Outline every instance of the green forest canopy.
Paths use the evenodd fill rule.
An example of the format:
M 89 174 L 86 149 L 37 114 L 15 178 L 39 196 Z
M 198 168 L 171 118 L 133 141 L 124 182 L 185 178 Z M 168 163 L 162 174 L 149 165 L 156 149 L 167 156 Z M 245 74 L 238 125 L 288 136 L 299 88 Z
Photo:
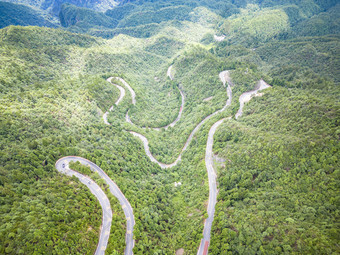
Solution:
M 136 1 L 120 5 L 103 13 L 68 5 L 63 5 L 64 29 L 37 27 L 8 26 L 0 30 L 0 117 L 0 211 L 0 254 L 53 253 L 57 254 L 94 253 L 101 220 L 101 209 L 94 196 L 74 178 L 69 178 L 58 173 L 54 167 L 55 161 L 64 156 L 75 155 L 89 159 L 102 168 L 115 181 L 132 205 L 136 221 L 134 254 L 171 254 L 182 247 L 188 255 L 196 253 L 202 234 L 209 188 L 204 159 L 207 134 L 213 122 L 236 113 L 239 94 L 252 89 L 261 77 L 274 87 L 246 104 L 243 118 L 222 123 L 215 135 L 214 152 L 221 159 L 216 162 L 219 192 L 209 254 L 310 253 L 330 254 L 339 252 L 339 121 L 339 25 L 339 6 L 336 1 L 316 1 L 252 1 L 247 6 L 247 1 Z M 170 163 L 174 161 L 191 131 L 207 115 L 223 107 L 227 98 L 218 74 L 224 70 L 231 70 L 233 97 L 232 106 L 224 113 L 216 116 L 204 124 L 194 137 L 179 165 L 171 169 L 162 169 L 148 159 L 141 143 L 125 130 L 133 130 L 147 136 L 152 154 L 160 161 Z M 91 176 L 107 191 L 114 213 L 107 253 L 122 254 L 124 249 L 125 219 L 118 202 L 109 193 L 105 184 L 95 175 Z M 102 115 L 117 101 L 119 90 L 105 81 L 110 76 L 121 76 L 136 90 L 137 104 L 133 107 L 128 91 L 122 103 L 109 114 L 110 127 L 103 123 Z M 172 122 L 177 115 L 180 104 L 178 84 L 186 95 L 183 116 L 175 127 L 159 131 L 145 130 L 137 126 L 158 127 Z M 172 63 L 175 77 L 172 83 L 166 76 L 167 69 Z M 127 109 L 136 127 L 125 123 Z M 213 41 L 214 34 L 227 36 L 223 42 Z M 35 20 L 35 14 L 25 13 Z M 179 181 L 183 184 L 175 187 L 174 183 Z

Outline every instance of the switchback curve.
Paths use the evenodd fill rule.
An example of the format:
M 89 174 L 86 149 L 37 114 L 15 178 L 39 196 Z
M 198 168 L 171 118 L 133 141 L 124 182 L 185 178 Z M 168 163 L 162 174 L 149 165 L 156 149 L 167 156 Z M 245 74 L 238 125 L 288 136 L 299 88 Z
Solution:
M 101 203 L 103 211 L 103 220 L 101 232 L 96 252 L 95 254 L 101 255 L 106 253 L 105 252 L 109 237 L 112 219 L 112 213 L 109 201 L 107 197 L 103 191 L 97 196 L 95 192 L 101 192 L 99 186 L 89 178 L 73 170 L 69 169 L 68 165 L 71 162 L 76 162 L 78 161 L 82 164 L 90 167 L 91 170 L 98 173 L 101 177 L 108 184 L 110 191 L 119 201 L 122 206 L 127 222 L 126 234 L 125 238 L 126 242 L 125 255 L 132 255 L 133 253 L 134 242 L 133 237 L 133 230 L 135 222 L 132 208 L 130 204 L 124 195 L 119 188 L 109 177 L 101 168 L 94 163 L 84 158 L 75 156 L 68 156 L 62 158 L 57 161 L 55 166 L 59 172 L 66 174 L 70 176 L 74 175 L 79 178 L 80 181 L 85 184 Z M 106 216 L 104 217 L 104 211 Z
M 122 87 L 116 84 L 112 83 L 113 76 L 109 78 L 106 80 L 116 86 L 119 90 L 120 91 L 120 95 L 116 102 L 115 103 L 116 106 L 118 106 L 118 105 L 123 99 L 125 95 L 125 89 Z M 113 110 L 113 106 L 110 107 L 109 111 L 108 111 L 104 113 L 103 118 L 105 124 L 109 125 L 109 123 L 107 119 L 109 112 Z
M 181 104 L 178 115 L 175 120 L 171 123 L 165 126 L 159 127 L 149 128 L 158 131 L 160 131 L 162 128 L 167 129 L 170 127 L 174 127 L 176 124 L 181 118 L 185 103 L 185 96 L 183 92 L 179 86 L 177 86 L 181 96 Z M 171 72 L 172 68 L 172 64 L 168 69 L 167 72 L 167 76 L 171 79 L 169 80 L 173 80 L 173 75 Z M 127 111 L 126 114 L 125 118 L 126 122 L 131 123 L 129 124 L 135 125 L 131 120 L 131 119 L 129 116 L 129 111 Z M 121 79 L 121 81 L 123 81 L 128 85 L 131 90 L 129 91 L 133 90 L 123 79 L 116 77 L 116 79 Z M 111 77 L 108 79 L 110 83 L 113 77 Z M 104 120 L 105 124 L 108 124 L 107 121 Z M 148 127 L 142 127 L 141 128 L 145 129 Z M 109 80 L 110 79 L 110 82 Z
M 227 107 L 231 105 L 232 97 L 232 92 L 229 81 L 228 83 L 227 92 L 228 98 L 227 102 L 223 108 L 205 117 L 193 130 L 190 134 L 181 151 L 179 155 L 175 161 L 173 163 L 169 164 L 165 164 L 160 162 L 156 159 L 154 157 L 151 153 L 149 148 L 148 141 L 146 137 L 136 132 L 132 132 L 132 130 L 130 133 L 139 138 L 143 143 L 145 151 L 147 155 L 151 161 L 156 163 L 162 168 L 170 168 L 176 165 L 181 159 L 182 153 L 186 150 L 189 145 L 195 134 L 204 123 L 212 117 L 217 114 L 224 111 Z M 223 71 L 224 75 L 223 77 L 229 73 L 228 71 Z M 224 85 L 226 81 L 221 78 L 222 77 L 220 74 L 221 81 L 222 81 Z

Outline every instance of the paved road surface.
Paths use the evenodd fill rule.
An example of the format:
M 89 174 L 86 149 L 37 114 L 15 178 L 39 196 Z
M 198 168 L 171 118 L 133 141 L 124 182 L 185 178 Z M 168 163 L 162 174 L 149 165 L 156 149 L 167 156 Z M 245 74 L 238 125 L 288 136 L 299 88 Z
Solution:
M 134 246 L 133 234 L 133 230 L 135 222 L 132 207 L 119 188 L 106 174 L 102 169 L 92 162 L 83 158 L 74 156 L 69 156 L 59 159 L 56 163 L 56 169 L 60 172 L 70 176 L 76 176 L 82 183 L 86 185 L 99 201 L 103 209 L 103 216 L 102 227 L 96 252 L 95 254 L 105 254 L 105 252 L 109 237 L 112 219 L 112 212 L 108 198 L 98 185 L 89 178 L 75 171 L 69 169 L 69 162 L 74 161 L 78 161 L 83 164 L 89 166 L 91 170 L 97 172 L 107 183 L 111 192 L 119 201 L 122 206 L 127 222 L 125 255 L 129 255 L 133 254 L 132 250 Z M 210 128 L 208 136 L 205 159 L 209 182 L 209 193 L 208 216 L 205 222 L 203 234 L 203 238 L 197 254 L 202 254 L 206 255 L 209 248 L 211 228 L 214 217 L 215 206 L 217 198 L 216 175 L 213 168 L 212 150 L 213 146 L 213 137 L 218 127 L 225 119 L 221 119 Z M 218 74 L 224 86 L 228 83 L 227 91 L 228 99 L 225 106 L 221 109 L 205 117 L 192 131 L 183 147 L 181 152 L 177 159 L 171 164 L 165 164 L 158 161 L 154 158 L 150 151 L 147 138 L 142 135 L 135 132 L 129 132 L 143 141 L 146 154 L 152 162 L 156 163 L 163 168 L 169 168 L 175 166 L 181 159 L 182 153 L 186 150 L 194 135 L 203 124 L 205 122 L 213 116 L 225 110 L 231 103 L 232 98 L 231 81 L 229 75 L 229 71 L 224 71 Z M 244 103 L 249 101 L 257 92 L 270 86 L 261 79 L 257 85 L 257 89 L 244 93 L 240 97 L 240 108 L 235 117 L 237 118 L 242 115 Z M 132 104 L 136 105 L 135 93 L 126 81 L 119 77 L 114 78 L 120 80 L 124 86 L 128 88 L 131 94 L 132 100 Z M 184 96 L 181 90 L 180 91 L 182 98 L 182 105 L 180 109 L 179 114 L 175 121 L 167 126 L 174 126 L 181 116 L 184 105 Z M 120 86 L 114 84 L 120 90 L 121 94 L 115 104 L 118 105 L 125 95 L 125 90 Z M 172 81 L 173 78 L 171 72 L 172 66 L 171 65 L 166 73 Z M 107 119 L 108 112 L 106 112 L 103 117 L 105 123 L 110 125 Z M 126 117 L 127 122 L 132 123 L 127 112 Z M 113 77 L 109 77 L 107 81 L 112 82 Z M 114 110 L 112 105 L 110 111 Z
M 127 87 L 130 92 L 132 99 L 132 104 L 134 105 L 136 104 L 136 100 L 135 98 L 136 96 L 134 91 L 128 83 L 123 79 L 119 77 L 116 77 L 114 78 L 122 82 L 125 87 Z M 108 78 L 110 79 L 110 78 L 112 79 L 113 77 Z
M 184 151 L 186 150 L 190 143 L 193 138 L 194 135 L 205 122 L 212 117 L 217 114 L 223 111 L 229 106 L 230 106 L 232 98 L 232 92 L 229 81 L 228 84 L 227 91 L 228 99 L 225 106 L 221 109 L 209 115 L 202 120 L 194 129 L 190 134 L 179 155 L 175 161 L 173 163 L 169 164 L 165 164 L 160 162 L 154 158 L 150 151 L 147 138 L 144 136 L 138 133 L 134 132 L 129 132 L 132 134 L 137 137 L 142 141 L 144 146 L 145 152 L 150 159 L 151 161 L 156 163 L 162 168 L 170 168 L 176 165 L 181 160 L 181 156 Z M 225 81 L 221 79 L 224 84 L 225 84 Z
M 217 129 L 222 123 L 226 119 L 222 119 L 213 124 L 209 131 L 207 142 L 205 158 L 205 162 L 208 174 L 209 184 L 209 201 L 207 210 L 208 214 L 208 218 L 206 220 L 204 225 L 203 236 L 198 250 L 197 255 L 207 255 L 210 243 L 211 229 L 214 217 L 215 207 L 217 200 L 217 196 L 218 192 L 216 184 L 216 174 L 213 167 L 213 151 L 212 153 L 213 145 L 213 137 Z M 257 88 L 255 90 L 243 93 L 240 97 L 240 104 L 242 104 L 242 108 L 240 107 L 239 115 L 237 117 L 241 116 L 244 103 L 249 101 L 257 92 L 266 88 L 271 87 L 261 79 L 256 86 Z M 228 88 L 230 88 L 231 80 L 230 80 L 228 71 L 220 72 L 220 78 L 223 83 L 228 82 Z M 230 119 L 231 117 L 227 118 Z
M 256 87 L 256 89 L 248 92 L 243 93 L 240 97 L 239 100 L 240 103 L 240 107 L 238 111 L 235 116 L 236 119 L 238 119 L 238 117 L 242 116 L 243 112 L 243 108 L 245 103 L 250 101 L 250 99 L 258 93 L 258 91 L 268 88 L 272 87 L 269 85 L 261 79 L 257 84 Z
M 208 217 L 205 222 L 204 227 L 203 234 L 203 238 L 199 247 L 197 254 L 200 255 L 207 254 L 207 250 L 210 242 L 210 237 L 211 229 L 214 217 L 215 207 L 217 200 L 217 195 L 218 191 L 217 190 L 216 179 L 217 177 L 213 167 L 213 144 L 214 140 L 213 137 L 217 129 L 222 123 L 226 119 L 222 119 L 213 124 L 209 131 L 207 142 L 205 158 L 205 162 L 208 175 L 209 183 L 209 201 L 207 210 L 208 214 Z
M 97 247 L 95 254 L 97 255 L 101 255 L 105 254 L 105 252 L 109 238 L 112 219 L 112 212 L 109 200 L 104 192 L 93 180 L 88 177 L 77 172 L 69 168 L 69 162 L 72 161 L 67 156 L 66 158 L 62 158 L 56 162 L 56 169 L 60 172 L 69 176 L 75 176 L 85 185 L 89 188 L 92 194 L 94 194 L 100 203 L 103 212 L 101 230 Z
M 214 40 L 220 42 L 224 40 L 225 39 L 225 35 L 220 36 L 214 35 Z
M 120 91 L 120 96 L 116 102 L 115 101 L 115 105 L 119 106 L 118 105 L 123 99 L 125 95 L 125 89 L 122 87 L 114 83 L 112 83 L 112 81 L 113 77 L 110 77 L 106 80 L 116 86 Z M 112 107 L 109 109 L 112 110 Z
M 133 230 L 135 222 L 132 207 L 119 188 L 108 176 L 101 168 L 92 162 L 86 159 L 79 157 L 73 156 L 69 156 L 61 159 L 57 161 L 56 166 L 58 171 L 62 172 L 64 168 L 63 165 L 68 166 L 69 162 L 73 161 L 74 162 L 78 161 L 81 163 L 90 167 L 92 171 L 96 172 L 105 180 L 109 187 L 110 191 L 119 201 L 122 206 L 127 222 L 126 234 L 125 238 L 126 242 L 126 246 L 124 254 L 129 255 L 133 254 L 132 250 L 134 246 L 133 234 Z M 110 230 L 112 218 L 112 213 L 111 216 L 111 221 L 103 222 L 103 226 L 110 226 L 105 228 L 104 237 L 100 237 L 100 242 L 104 242 L 101 238 L 107 237 L 108 240 L 110 232 L 106 232 Z M 105 245 L 101 243 L 98 246 L 101 249 L 107 245 L 107 241 Z M 94 183 L 90 183 L 92 184 L 86 185 L 89 187 Z M 103 197 L 104 200 L 108 198 L 105 195 L 105 198 Z M 105 207 L 102 206 L 104 212 Z M 97 253 L 99 254 L 105 254 L 104 253 Z
M 204 225 L 203 237 L 197 255 L 204 255 L 208 254 L 208 249 L 210 242 L 210 237 L 211 229 L 214 217 L 215 206 L 217 199 L 216 175 L 213 168 L 212 150 L 213 146 L 213 137 L 218 127 L 225 119 L 223 119 L 216 122 L 209 131 L 206 150 L 206 155 L 205 159 L 209 182 L 209 193 L 208 216 Z M 228 83 L 227 90 L 228 100 L 223 108 L 207 116 L 194 128 L 183 147 L 181 152 L 175 161 L 170 164 L 165 164 L 158 161 L 151 153 L 149 147 L 147 138 L 141 134 L 131 131 L 130 133 L 139 138 L 143 143 L 145 152 L 151 161 L 157 163 L 162 168 L 170 168 L 176 165 L 181 159 L 182 153 L 186 150 L 194 135 L 205 122 L 212 117 L 217 114 L 224 111 L 227 107 L 231 105 L 232 97 L 232 92 L 231 87 L 232 83 L 229 75 L 229 71 L 222 71 L 219 75 L 224 87 Z M 260 80 L 257 85 L 255 90 L 243 93 L 240 97 L 240 109 L 235 116 L 237 118 L 242 115 L 244 103 L 249 101 L 259 91 L 269 87 L 271 87 L 262 80 Z M 170 66 L 167 73 L 167 74 L 172 81 L 171 70 L 172 66 Z M 127 112 L 126 117 L 126 121 L 132 124 Z M 182 105 L 184 105 L 184 95 L 182 95 Z
M 172 65 L 170 66 L 169 67 L 167 71 L 167 76 L 172 80 L 173 80 L 173 76 L 171 72 L 173 66 Z
M 121 102 L 125 95 L 125 89 L 122 87 L 116 84 L 112 84 L 115 85 L 120 91 L 120 95 L 116 102 L 115 101 L 115 105 L 117 105 L 117 107 L 120 102 Z M 110 125 L 110 124 L 107 119 L 108 114 L 110 113 L 108 112 L 113 110 L 113 105 L 109 110 L 109 111 L 105 112 L 103 116 L 104 123 L 108 125 Z M 113 77 L 111 77 L 106 80 L 111 83 L 112 83 L 112 81 Z
M 170 168 L 176 165 L 181 159 L 182 152 L 174 162 L 170 164 L 166 164 L 162 163 L 155 159 L 153 155 L 151 153 L 149 148 L 148 141 L 146 137 L 136 132 L 130 131 L 130 133 L 134 135 L 134 136 L 139 138 L 142 142 L 143 143 L 145 152 L 151 161 L 158 164 L 161 168 Z
M 159 131 L 163 128 L 166 129 L 170 127 L 174 127 L 176 124 L 181 118 L 184 107 L 185 102 L 185 98 L 184 94 L 180 88 L 178 86 L 179 93 L 180 91 L 182 101 L 181 104 L 177 118 L 171 123 L 165 126 L 162 127 L 150 128 L 157 131 Z M 167 72 L 167 76 L 172 80 L 173 80 L 173 75 L 171 74 L 172 66 L 172 65 L 168 68 Z M 128 112 L 127 111 L 125 118 L 127 122 L 133 125 L 135 125 L 134 124 L 129 116 Z M 147 127 L 140 127 L 145 129 Z M 105 120 L 104 121 L 105 123 Z

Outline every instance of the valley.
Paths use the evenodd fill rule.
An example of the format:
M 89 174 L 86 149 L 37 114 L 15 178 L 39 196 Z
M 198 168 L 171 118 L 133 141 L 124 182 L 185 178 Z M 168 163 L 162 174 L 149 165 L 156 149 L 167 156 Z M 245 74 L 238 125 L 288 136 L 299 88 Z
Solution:
M 340 42 L 337 22 L 339 5 L 336 1 L 217 1 L 138 1 L 106 1 L 58 4 L 58 15 L 50 5 L 23 1 L 24 7 L 17 7 L 17 2 L 11 1 L 6 10 L 32 9 L 15 22 L 1 14 L 4 20 L 0 34 L 0 213 L 0 254 L 7 254 L 320 254 L 335 254 L 339 252 L 339 91 Z

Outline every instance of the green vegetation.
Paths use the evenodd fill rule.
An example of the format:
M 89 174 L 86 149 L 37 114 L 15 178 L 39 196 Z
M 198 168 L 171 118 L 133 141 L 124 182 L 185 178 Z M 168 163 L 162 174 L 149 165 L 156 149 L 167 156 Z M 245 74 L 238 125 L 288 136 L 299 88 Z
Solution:
M 336 156 L 339 152 L 337 122 L 340 106 L 335 97 L 316 90 L 289 89 L 277 87 L 266 93 L 262 98 L 257 98 L 246 108 L 245 115 L 240 122 L 231 121 L 224 124 L 215 136 L 215 151 L 227 162 L 218 168 L 220 189 L 214 228 L 215 233 L 210 250 L 212 254 L 245 253 L 253 254 L 269 252 L 279 254 L 283 252 L 306 254 L 317 253 L 333 253 L 339 238 L 337 215 L 339 202 L 339 163 Z
M 293 35 L 298 36 L 318 36 L 330 34 L 337 34 L 340 28 L 339 29 L 340 16 L 339 12 L 340 8 L 339 4 L 328 10 L 303 21 L 296 25 L 293 29 Z
M 62 26 L 67 27 L 77 25 L 80 29 L 85 29 L 90 26 L 94 27 L 99 26 L 110 28 L 116 27 L 115 21 L 109 17 L 100 13 L 94 11 L 86 8 L 82 8 L 72 5 L 68 4 L 64 4 L 61 9 L 59 14 L 60 22 Z
M 6 2 L 0 2 L 0 28 L 2 28 L 11 25 L 34 26 L 57 27 L 57 25 L 46 19 L 42 13 L 31 8 L 23 5 Z
M 91 254 L 95 251 L 101 220 L 101 208 L 93 195 L 75 178 L 69 178 L 55 171 L 54 163 L 61 157 L 71 155 L 84 157 L 100 166 L 117 184 L 131 204 L 136 220 L 134 254 L 171 254 L 182 247 L 186 254 L 195 254 L 201 241 L 209 188 L 204 159 L 208 132 L 213 123 L 225 117 L 233 116 L 239 107 L 238 98 L 243 92 L 251 90 L 260 78 L 274 86 L 261 97 L 254 98 L 246 105 L 242 118 L 224 121 L 215 135 L 214 153 L 224 160 L 216 160 L 217 179 L 219 192 L 209 250 L 210 254 L 260 254 L 269 253 L 326 254 L 339 253 L 339 146 L 339 53 L 340 45 L 337 1 L 273 1 L 189 1 L 129 1 L 103 13 L 64 4 L 60 16 L 65 29 L 11 26 L 0 30 L 0 199 L 0 254 Z M 179 164 L 170 169 L 163 169 L 149 160 L 140 141 L 127 131 L 133 130 L 147 136 L 151 152 L 157 160 L 168 164 L 175 161 L 192 130 L 207 116 L 225 106 L 227 94 L 218 76 L 222 70 L 229 70 L 233 83 L 233 101 L 229 108 L 208 120 L 193 137 Z M 76 163 L 71 167 L 88 175 L 98 183 L 109 196 L 114 216 L 107 254 L 122 254 L 124 249 L 125 219 L 119 203 L 108 191 L 105 183 L 95 174 Z M 118 106 L 114 105 L 120 90 L 105 80 L 112 76 L 122 77 L 136 92 L 136 105 L 132 105 L 129 90 Z M 181 119 L 174 127 L 157 131 L 143 127 L 158 127 L 167 125 L 177 117 L 181 101 L 179 87 L 185 95 L 185 103 Z M 108 117 L 110 126 L 104 124 L 102 116 L 113 104 L 113 108 Z M 172 82 L 165 74 L 170 64 L 175 78 Z M 214 34 L 227 36 L 220 43 L 214 40 Z M 127 110 L 134 126 L 124 121 Z
M 116 6 L 118 2 L 119 1 L 111 0 L 84 0 L 80 1 L 76 0 L 56 0 L 52 1 L 48 0 L 7 0 L 5 1 L 22 4 L 33 8 L 38 9 L 44 12 L 54 16 L 58 16 L 59 13 L 62 5 L 65 3 L 67 3 L 75 5 L 79 7 L 84 7 L 92 9 L 98 11 L 103 12 Z
M 120 205 L 116 197 L 113 196 L 109 189 L 109 187 L 106 183 L 98 174 L 91 171 L 90 167 L 84 166 L 78 161 L 76 162 L 70 162 L 69 167 L 74 170 L 88 176 L 97 183 L 106 194 L 106 195 L 110 201 L 112 212 L 113 212 L 111 226 L 111 234 L 109 238 L 109 242 L 106 251 L 106 253 L 112 254 L 116 253 L 123 254 L 125 247 L 125 225 L 124 214 Z
M 131 82 L 140 98 L 139 88 L 149 81 L 153 81 L 150 86 L 150 96 L 156 96 L 171 91 L 176 116 L 178 111 L 178 91 L 176 87 L 170 87 L 164 92 L 151 86 L 156 82 L 154 78 L 142 80 L 137 74 L 144 72 L 146 78 L 163 63 L 165 68 L 168 64 L 166 58 L 154 54 L 147 60 L 139 50 L 148 45 L 137 41 L 128 49 L 136 52 L 135 56 L 124 52 L 126 38 L 122 37 L 105 43 L 100 39 L 54 30 L 35 28 L 9 27 L 1 31 L 1 57 L 11 61 L 4 61 L 1 71 L 1 83 L 3 91 L 1 99 L 1 138 L 2 185 L 6 185 L 1 196 L 6 197 L 7 189 L 18 194 L 18 199 L 23 196 L 22 190 L 15 188 L 24 181 L 30 188 L 38 181 L 50 183 L 57 177 L 67 180 L 54 170 L 54 163 L 58 158 L 72 154 L 82 156 L 94 162 L 104 169 L 117 184 L 133 206 L 136 219 L 136 253 L 169 252 L 182 246 L 194 251 L 199 242 L 202 212 L 195 211 L 195 203 L 187 205 L 180 193 L 180 188 L 175 188 L 173 184 L 178 179 L 170 176 L 171 170 L 161 170 L 149 161 L 138 141 L 122 129 L 124 116 L 113 121 L 114 125 L 107 127 L 102 120 L 102 113 L 112 105 L 118 96 L 116 88 L 108 83 L 104 86 L 107 72 L 113 75 L 125 71 L 131 78 L 123 77 L 128 81 L 139 80 L 142 84 Z M 116 222 L 112 230 L 111 251 L 122 252 L 121 234 L 125 232 L 122 226 L 125 222 L 124 216 L 118 213 L 115 217 Z M 74 231 L 77 235 L 77 241 L 88 237 L 86 230 L 80 232 L 72 224 L 64 224 L 59 236 L 65 236 Z M 16 221 L 15 213 L 6 210 L 8 202 L 3 198 L 1 206 L 4 209 L 2 227 L 7 229 L 7 220 Z M 84 221 L 84 229 L 100 225 L 100 210 L 91 210 L 91 220 Z M 54 249 L 67 247 L 68 239 L 59 238 L 51 246 L 42 251 L 38 246 L 35 251 L 49 253 Z M 10 232 L 3 230 L 1 235 L 2 253 L 6 250 L 12 254 L 10 247 L 15 247 L 15 243 L 6 238 Z M 40 199 L 45 196 L 45 189 L 35 191 L 43 206 L 29 208 L 34 215 L 35 211 L 45 211 L 50 207 Z M 72 189 L 68 182 L 57 182 L 58 189 L 49 193 L 55 196 L 62 190 Z M 128 92 L 118 110 L 131 102 Z M 48 229 L 42 229 L 41 237 L 47 237 L 43 241 L 49 242 Z M 194 240 L 185 233 L 189 229 L 198 233 Z M 5 176 L 21 176 L 17 173 L 25 173 L 24 179 L 9 179 Z M 37 217 L 38 224 L 47 224 L 49 218 Z M 84 206 L 79 206 L 76 210 L 71 208 L 72 212 L 82 215 Z M 71 243 L 72 250 L 79 250 L 83 243 Z M 22 236 L 17 236 L 16 242 L 26 243 Z M 118 202 L 111 202 L 113 208 L 119 208 Z M 23 246 L 23 253 L 31 252 Z M 194 215 L 187 219 L 188 211 Z M 59 41 L 51 40 L 56 35 Z M 93 253 L 94 247 L 86 252 Z M 174 238 L 172 233 L 177 233 L 178 237 Z M 30 75 L 33 71 L 40 75 Z M 202 196 L 197 196 L 196 200 L 201 200 Z M 107 93 L 99 93 L 102 89 Z M 167 108 L 166 101 L 162 105 Z M 68 208 L 61 204 L 60 208 Z M 76 180 L 71 180 L 75 183 L 80 183 Z M 187 220 L 181 221 L 184 216 Z M 177 209 L 176 214 L 172 212 Z

